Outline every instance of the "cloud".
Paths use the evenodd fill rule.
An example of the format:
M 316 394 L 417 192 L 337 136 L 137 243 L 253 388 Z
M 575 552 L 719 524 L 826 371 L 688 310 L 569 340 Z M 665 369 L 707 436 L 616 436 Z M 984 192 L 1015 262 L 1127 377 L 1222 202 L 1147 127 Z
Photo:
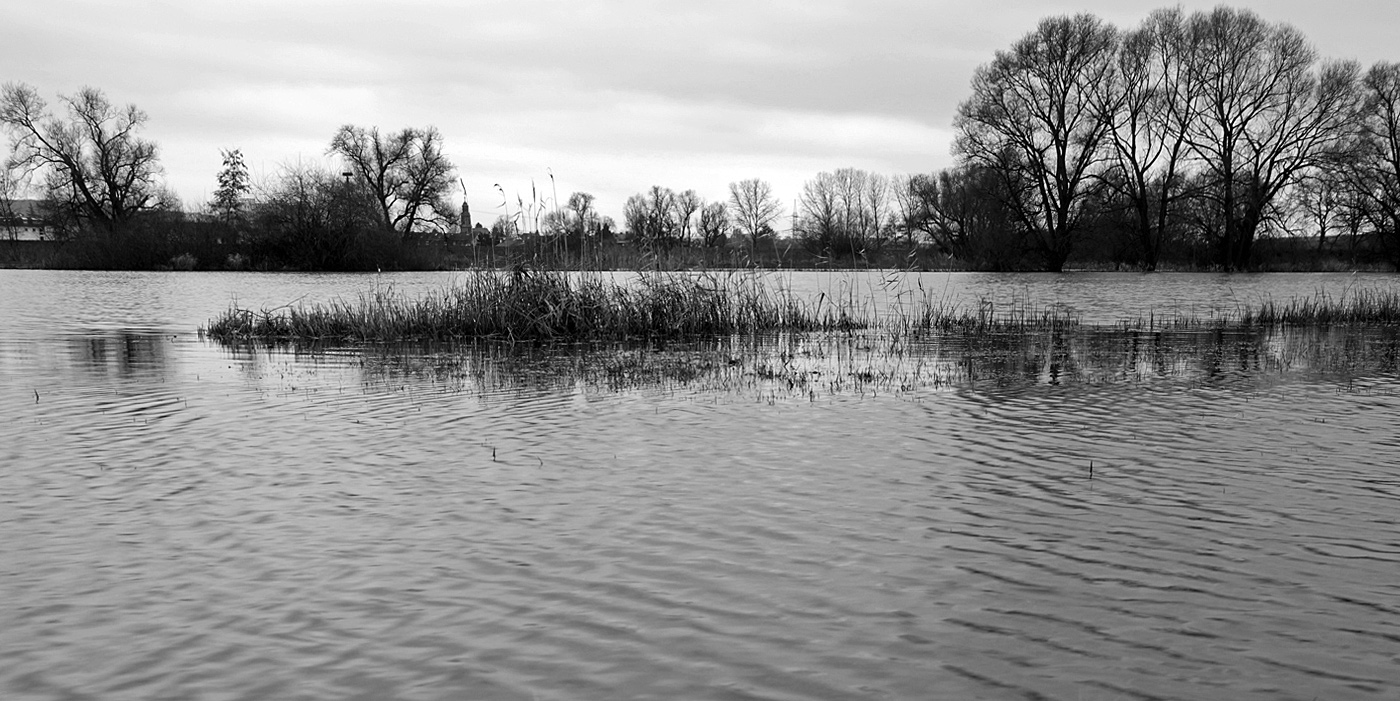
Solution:
M 636 0 L 416 0 L 389 4 L 347 0 L 221 0 L 115 3 L 98 0 L 49 0 L 6 7 L 7 41 L 0 45 L 1 79 L 30 81 L 48 96 L 93 84 L 118 103 L 135 102 L 151 115 L 149 135 L 160 143 L 170 182 L 187 200 L 196 201 L 211 188 L 222 148 L 241 147 L 252 165 L 321 158 L 335 128 L 344 122 L 390 129 L 431 124 L 441 129 L 473 199 L 499 198 L 490 185 L 504 179 L 524 188 L 553 170 L 560 186 L 595 192 L 604 211 L 654 183 L 721 196 L 728 182 L 749 177 L 769 178 L 786 200 L 818 171 L 849 166 L 890 173 L 937 169 L 948 164 L 952 117 L 976 66 L 1029 31 L 1045 15 L 1091 11 L 1122 27 L 1131 27 L 1164 2 L 1010 0 L 992 5 L 971 0 L 699 0 L 684 4 Z M 1316 41 L 1323 54 L 1372 60 L 1394 57 L 1388 30 L 1400 22 L 1400 3 L 1327 4 L 1294 0 L 1241 0 L 1270 20 L 1292 22 Z M 1187 0 L 1187 10 L 1210 9 L 1218 0 Z

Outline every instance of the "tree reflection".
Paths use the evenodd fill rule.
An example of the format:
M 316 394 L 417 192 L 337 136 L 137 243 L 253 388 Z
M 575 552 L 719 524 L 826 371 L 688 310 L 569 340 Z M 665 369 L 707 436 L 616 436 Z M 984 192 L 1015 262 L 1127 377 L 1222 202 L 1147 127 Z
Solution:
M 68 343 L 68 352 L 75 364 L 101 375 L 112 375 L 123 378 L 134 378 L 164 375 L 170 363 L 170 337 L 163 334 L 133 331 L 120 331 L 103 335 L 96 335 L 70 339 Z

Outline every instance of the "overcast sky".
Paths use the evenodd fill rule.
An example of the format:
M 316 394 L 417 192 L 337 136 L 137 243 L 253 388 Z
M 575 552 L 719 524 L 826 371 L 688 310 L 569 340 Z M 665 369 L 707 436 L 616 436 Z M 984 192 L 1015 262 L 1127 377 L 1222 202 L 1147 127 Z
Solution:
M 975 68 L 1028 32 L 1044 16 L 1088 11 L 1126 29 L 1167 3 L 1132 0 L 1033 1 L 1029 0 L 690 0 L 506 0 L 361 2 L 357 0 L 189 0 L 149 1 L 11 0 L 0 19 L 0 80 L 33 84 L 50 102 L 85 85 L 100 88 L 116 103 L 135 103 L 151 116 L 145 135 L 160 145 L 167 182 L 191 210 L 211 197 L 222 149 L 240 148 L 257 180 L 299 160 L 338 168 L 323 152 L 342 123 L 393 129 L 436 125 L 463 180 L 474 218 L 488 224 L 504 210 L 496 185 L 530 200 L 532 180 L 541 199 L 580 190 L 595 194 L 601 211 L 618 218 L 625 198 L 656 184 L 721 200 L 732 181 L 755 177 L 769 180 L 789 210 L 803 183 L 819 172 L 849 166 L 887 174 L 933 171 L 950 165 L 951 123 Z M 1231 4 L 1300 28 L 1326 57 L 1400 61 L 1400 3 L 1393 0 L 1245 0 Z M 1186 10 L 1207 9 L 1219 3 L 1189 1 Z

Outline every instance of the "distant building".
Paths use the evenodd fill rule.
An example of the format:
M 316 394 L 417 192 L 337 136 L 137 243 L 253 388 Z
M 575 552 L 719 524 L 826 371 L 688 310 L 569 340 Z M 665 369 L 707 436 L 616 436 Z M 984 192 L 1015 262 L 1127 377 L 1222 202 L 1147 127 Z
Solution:
M 18 200 L 0 200 L 0 240 L 21 241 L 49 241 L 54 240 L 55 229 L 44 209 L 43 200 L 20 199 Z
M 471 229 L 469 236 L 470 245 L 475 246 L 488 246 L 492 245 L 492 238 L 491 231 L 485 228 L 482 224 L 478 222 Z

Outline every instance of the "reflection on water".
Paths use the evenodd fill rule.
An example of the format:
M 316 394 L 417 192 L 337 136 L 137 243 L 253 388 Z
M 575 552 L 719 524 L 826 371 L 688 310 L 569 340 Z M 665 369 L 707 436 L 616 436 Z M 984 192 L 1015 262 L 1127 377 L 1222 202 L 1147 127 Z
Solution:
M 491 396 L 510 390 L 576 392 L 603 395 L 640 390 L 665 390 L 789 398 L 874 393 L 905 394 L 995 386 L 1125 383 L 1271 384 L 1297 378 L 1346 382 L 1352 377 L 1395 373 L 1400 355 L 1400 328 L 1314 328 L 1136 332 L 1096 329 L 1038 334 L 938 335 L 893 338 L 882 335 L 788 335 L 650 344 L 592 344 L 558 345 L 485 343 L 388 345 L 358 349 L 269 349 L 253 346 L 228 349 L 252 376 L 266 376 L 266 367 L 292 358 L 293 364 L 350 363 L 364 389 L 402 387 L 405 382 L 425 382 L 455 391 Z
M 149 324 L 0 337 L 0 698 L 9 699 L 985 699 L 1390 699 L 1400 682 L 1400 560 L 1397 330 L 1107 333 L 979 337 L 790 336 L 645 346 L 408 346 L 356 349 L 226 348 L 200 341 L 186 329 Z
M 158 376 L 164 372 L 170 350 L 168 338 L 163 335 L 127 332 L 108 335 L 69 338 L 67 342 L 67 351 L 77 364 L 81 364 L 91 372 L 102 374 L 110 373 L 125 377 L 136 376 Z

